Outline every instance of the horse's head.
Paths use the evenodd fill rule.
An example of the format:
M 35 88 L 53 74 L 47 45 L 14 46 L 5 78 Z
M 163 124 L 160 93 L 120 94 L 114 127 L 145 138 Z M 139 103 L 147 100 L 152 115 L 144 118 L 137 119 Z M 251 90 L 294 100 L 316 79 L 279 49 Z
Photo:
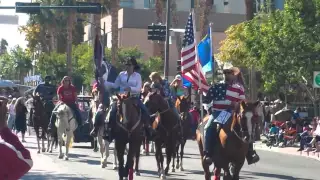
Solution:
M 35 111 L 39 112 L 43 111 L 44 106 L 43 105 L 41 97 L 37 94 L 34 96 L 32 96 L 33 102 L 32 100 L 32 105 L 35 110 Z
M 163 111 L 169 108 L 167 103 L 163 97 L 161 95 L 156 92 L 150 92 L 147 96 L 144 101 L 144 103 L 151 113 L 154 114 L 154 113 Z
M 55 111 L 52 111 L 52 113 L 56 114 L 57 118 L 61 120 L 68 120 L 72 118 L 73 118 L 73 113 L 71 109 L 65 104 L 61 104 Z
M 131 120 L 129 119 L 135 120 L 139 120 L 139 110 L 138 103 L 136 98 L 130 96 L 130 92 L 126 93 L 128 94 L 120 94 L 122 95 L 117 94 L 118 101 L 117 103 L 117 107 L 119 115 L 121 116 L 122 122 L 128 122 Z
M 260 102 L 259 101 L 255 102 L 254 103 L 250 102 L 241 101 L 240 106 L 239 113 L 238 117 L 237 115 L 234 115 L 233 119 L 234 121 L 237 120 L 237 122 L 240 126 L 241 136 L 242 136 L 241 138 L 247 142 L 251 140 L 253 129 L 253 127 L 254 121 L 257 115 L 257 108 Z
M 189 96 L 178 96 L 175 104 L 176 107 L 180 113 L 184 112 L 188 112 L 190 108 L 191 104 Z

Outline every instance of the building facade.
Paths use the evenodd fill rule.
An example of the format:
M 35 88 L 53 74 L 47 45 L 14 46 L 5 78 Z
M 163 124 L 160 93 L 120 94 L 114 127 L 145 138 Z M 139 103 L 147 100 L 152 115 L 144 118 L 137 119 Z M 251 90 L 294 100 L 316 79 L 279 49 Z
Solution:
M 157 52 L 155 42 L 150 41 L 147 39 L 148 29 L 147 30 L 148 25 L 152 24 L 156 18 L 156 14 L 153 9 L 141 9 L 127 8 L 123 8 L 119 10 L 118 17 L 118 27 L 119 47 L 138 47 L 143 53 L 143 58 L 146 59 L 153 56 Z M 220 43 L 226 36 L 224 32 L 230 25 L 237 24 L 245 20 L 245 15 L 225 13 L 211 13 L 209 17 L 209 21 L 214 23 L 212 35 L 213 35 L 213 39 L 214 53 L 217 53 L 220 46 Z M 173 77 L 176 73 L 177 61 L 179 58 L 179 52 L 176 45 L 176 39 L 174 35 L 171 38 L 170 50 L 169 65 L 169 75 Z M 106 23 L 106 46 L 111 49 L 111 16 L 107 16 L 101 19 L 101 24 Z M 187 11 L 181 11 L 177 13 L 179 21 L 177 29 L 184 29 L 186 24 L 189 12 Z M 86 26 L 85 29 L 84 41 L 91 41 L 92 36 L 90 36 L 90 26 Z M 197 33 L 197 38 L 199 43 L 199 33 Z

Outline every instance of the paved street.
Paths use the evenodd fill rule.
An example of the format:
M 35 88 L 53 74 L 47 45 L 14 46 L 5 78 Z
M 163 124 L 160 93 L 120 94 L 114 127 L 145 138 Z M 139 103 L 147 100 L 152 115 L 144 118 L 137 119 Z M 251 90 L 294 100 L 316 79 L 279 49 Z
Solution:
M 104 169 L 100 168 L 99 162 L 99 153 L 94 152 L 88 148 L 89 144 L 75 144 L 75 147 L 71 149 L 71 152 L 69 161 L 61 160 L 57 158 L 57 150 L 52 154 L 47 153 L 41 154 L 36 154 L 36 146 L 35 137 L 26 137 L 27 143 L 24 144 L 31 150 L 34 163 L 34 167 L 22 180 L 35 180 L 60 179 L 58 180 L 70 179 L 74 180 L 81 179 L 89 179 L 110 180 L 117 179 L 117 171 L 111 170 L 112 164 L 110 163 L 108 167 Z M 293 179 L 314 180 L 319 179 L 319 175 L 320 161 L 299 156 L 287 155 L 280 153 L 258 150 L 261 160 L 258 164 L 250 166 L 245 165 L 241 173 L 241 179 L 253 179 L 270 180 L 277 179 L 288 180 Z M 187 142 L 185 159 L 184 164 L 185 171 L 181 172 L 171 173 L 168 179 L 179 180 L 203 179 L 203 172 L 200 163 L 196 142 L 192 141 Z M 159 179 L 156 174 L 156 164 L 154 156 L 142 156 L 140 164 L 141 173 L 141 177 L 134 177 L 138 180 L 144 180 Z M 111 162 L 112 158 L 107 161 Z

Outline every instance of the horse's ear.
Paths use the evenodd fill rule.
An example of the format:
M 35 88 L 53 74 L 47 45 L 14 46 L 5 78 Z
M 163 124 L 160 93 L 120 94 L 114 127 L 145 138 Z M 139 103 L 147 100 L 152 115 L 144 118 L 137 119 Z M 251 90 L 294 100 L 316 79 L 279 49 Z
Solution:
M 259 107 L 257 106 L 260 105 L 260 101 L 259 100 L 257 101 L 253 104 L 255 107 Z
M 247 108 L 246 107 L 246 102 L 245 101 L 241 101 L 240 103 L 240 107 L 243 109 Z

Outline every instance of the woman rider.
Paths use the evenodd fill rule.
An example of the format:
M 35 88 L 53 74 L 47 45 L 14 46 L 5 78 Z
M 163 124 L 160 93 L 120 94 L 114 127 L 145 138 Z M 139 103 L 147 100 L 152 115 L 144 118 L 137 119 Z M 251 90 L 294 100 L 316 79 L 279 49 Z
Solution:
M 150 86 L 152 85 L 148 82 L 145 82 L 143 86 L 142 90 L 140 94 L 140 98 L 143 102 L 144 100 L 147 96 L 151 90 Z
M 180 96 L 186 95 L 186 88 L 183 87 L 182 79 L 181 75 L 176 75 L 175 79 L 171 82 L 170 87 L 171 87 L 173 92 L 172 97 L 172 101 L 175 102 L 177 97 Z
M 245 97 L 243 85 L 243 80 L 239 68 L 234 67 L 230 67 L 230 68 L 222 70 L 225 76 L 225 82 L 220 84 L 216 84 L 211 87 L 208 94 L 204 99 L 204 103 L 213 103 L 212 107 L 213 111 L 205 127 L 204 150 L 204 155 L 205 153 L 204 159 L 207 164 L 211 164 L 212 160 L 211 158 L 214 152 L 213 152 L 216 139 L 218 135 L 216 129 L 217 125 L 222 125 L 222 122 L 213 121 L 219 116 L 221 112 L 226 111 L 231 115 L 232 110 L 234 109 L 241 100 L 245 100 Z M 259 157 L 253 149 L 253 144 L 251 143 L 249 147 L 247 158 L 248 164 L 255 163 L 259 161 Z M 224 96 L 219 96 L 220 93 Z
M 59 100 L 60 101 L 65 104 L 69 106 L 72 110 L 75 116 L 75 118 L 78 124 L 78 126 L 82 126 L 82 120 L 80 112 L 76 103 L 77 98 L 77 94 L 75 86 L 71 84 L 71 78 L 68 76 L 64 76 L 64 77 L 61 82 L 61 84 L 58 88 L 57 92 Z M 54 123 L 55 119 L 54 114 L 53 114 L 50 120 L 50 126 L 48 127 L 52 128 L 52 124 Z M 58 105 L 54 108 L 56 109 L 59 105 Z
M 139 106 L 144 116 L 142 119 L 147 128 L 149 135 L 152 135 L 153 130 L 151 126 L 150 125 L 150 115 L 147 108 L 145 106 L 142 102 L 139 96 L 141 91 L 142 86 L 142 82 L 141 75 L 136 71 L 140 69 L 140 68 L 135 58 L 134 57 L 130 57 L 126 62 L 126 71 L 124 71 L 120 72 L 116 79 L 114 83 L 106 81 L 105 80 L 104 84 L 107 90 L 110 87 L 116 89 L 116 88 L 120 88 L 120 93 L 129 92 L 130 92 L 131 97 L 136 97 Z M 110 117 L 110 125 L 111 131 L 115 125 L 116 119 L 116 113 L 117 109 L 115 105 L 114 104 L 111 108 Z

